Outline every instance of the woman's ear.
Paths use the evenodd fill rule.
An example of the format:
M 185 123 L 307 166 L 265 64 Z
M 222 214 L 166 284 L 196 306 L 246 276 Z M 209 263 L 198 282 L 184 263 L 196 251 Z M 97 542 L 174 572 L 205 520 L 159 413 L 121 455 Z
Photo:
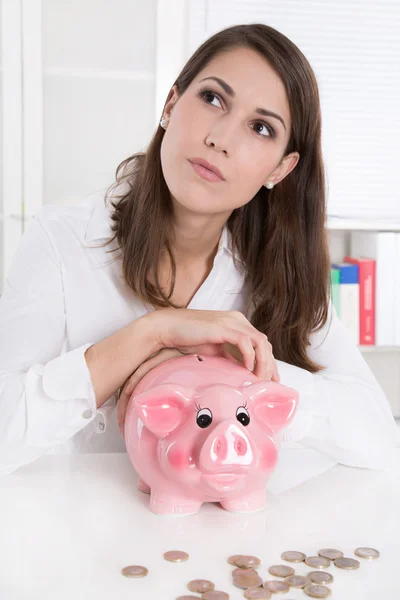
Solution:
M 276 185 L 286 177 L 296 166 L 299 161 L 300 157 L 299 152 L 292 152 L 283 158 L 278 166 L 269 176 L 263 185 L 267 186 L 268 181 L 272 181 Z
M 174 84 L 169 93 L 164 107 L 163 114 L 164 117 L 169 118 L 174 106 L 179 98 L 178 88 L 176 84 Z

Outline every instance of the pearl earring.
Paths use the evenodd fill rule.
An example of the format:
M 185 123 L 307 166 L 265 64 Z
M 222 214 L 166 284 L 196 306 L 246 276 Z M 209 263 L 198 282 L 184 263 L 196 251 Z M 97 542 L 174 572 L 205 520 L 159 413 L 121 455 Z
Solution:
M 160 122 L 161 128 L 162 126 L 165 130 L 166 129 L 168 121 L 169 120 L 164 117 L 163 117 Z
M 268 181 L 266 185 L 267 189 L 272 189 L 274 186 L 274 182 L 272 181 Z

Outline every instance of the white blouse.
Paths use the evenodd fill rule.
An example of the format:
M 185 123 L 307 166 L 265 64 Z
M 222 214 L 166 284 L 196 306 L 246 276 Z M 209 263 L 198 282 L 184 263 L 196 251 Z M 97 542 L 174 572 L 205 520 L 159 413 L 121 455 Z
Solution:
M 116 395 L 112 397 L 97 410 L 94 391 L 84 356 L 85 349 L 153 309 L 134 297 L 125 285 L 121 270 L 121 260 L 106 251 L 116 247 L 117 242 L 104 248 L 95 248 L 111 235 L 109 207 L 104 206 L 104 193 L 95 193 L 76 205 L 62 206 L 48 205 L 41 209 L 28 225 L 15 254 L 0 302 L 0 474 L 9 473 L 45 454 L 81 452 L 126 452 L 125 445 L 116 422 Z M 313 334 L 308 353 L 313 360 L 326 367 L 316 375 L 281 361 L 277 362 L 282 384 L 296 388 L 300 395 L 299 407 L 293 420 L 278 438 L 282 455 L 286 451 L 286 461 L 278 463 L 275 481 L 279 478 L 279 469 L 293 470 L 294 477 L 288 488 L 300 479 L 296 462 L 296 450 L 307 449 L 302 465 L 304 473 L 300 478 L 308 478 L 338 463 L 355 467 L 384 468 L 394 446 L 399 444 L 399 435 L 388 401 L 359 350 L 354 344 L 331 304 L 330 317 L 324 329 Z M 188 305 L 188 309 L 244 310 L 246 294 L 244 268 L 236 269 L 233 262 L 229 229 L 225 225 L 211 272 Z M 307 461 L 314 464 L 307 472 Z

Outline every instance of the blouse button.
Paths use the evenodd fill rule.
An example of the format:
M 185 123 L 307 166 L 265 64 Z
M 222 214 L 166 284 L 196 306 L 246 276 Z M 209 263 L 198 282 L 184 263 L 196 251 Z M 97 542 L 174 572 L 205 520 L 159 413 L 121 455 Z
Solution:
M 93 415 L 92 411 L 90 410 L 86 410 L 82 413 L 82 417 L 86 419 L 88 419 L 92 417 Z

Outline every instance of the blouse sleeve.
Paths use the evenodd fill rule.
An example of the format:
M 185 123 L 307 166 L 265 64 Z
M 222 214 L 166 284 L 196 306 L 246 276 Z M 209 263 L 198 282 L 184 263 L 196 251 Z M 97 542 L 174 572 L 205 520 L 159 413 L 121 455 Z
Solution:
M 0 474 L 8 473 L 46 453 L 47 449 L 64 442 L 94 420 L 100 434 L 105 430 L 107 417 L 115 404 L 115 397 L 110 399 L 98 410 L 95 395 L 84 354 L 91 343 L 87 343 L 70 351 L 62 353 L 66 324 L 61 264 L 56 250 L 52 245 L 38 214 L 23 235 L 13 260 L 0 301 Z
M 328 320 L 321 330 L 312 334 L 308 355 L 314 361 L 323 366 L 323 370 L 314 374 L 284 362 L 277 361 L 282 384 L 295 388 L 299 391 L 299 406 L 294 418 L 288 427 L 281 432 L 281 442 L 297 442 L 300 446 L 316 450 L 347 466 L 381 469 L 385 467 L 394 447 L 400 444 L 400 436 L 389 402 L 358 348 L 354 343 L 348 331 L 338 317 L 332 302 L 330 300 Z

